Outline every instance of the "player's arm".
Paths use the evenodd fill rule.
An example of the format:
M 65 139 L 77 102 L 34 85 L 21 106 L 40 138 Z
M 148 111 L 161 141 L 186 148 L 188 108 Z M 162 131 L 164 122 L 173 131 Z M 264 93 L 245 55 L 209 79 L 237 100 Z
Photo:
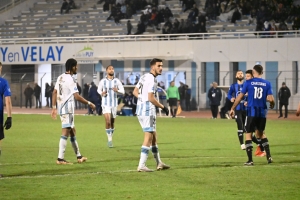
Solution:
M 299 101 L 298 107 L 296 112 L 296 116 L 299 116 L 300 114 L 300 103 Z
M 107 94 L 107 91 L 103 91 L 103 83 L 102 79 L 99 83 L 97 91 L 103 98 L 104 95 L 104 98 Z
M 169 111 L 167 107 L 166 107 L 160 103 L 159 103 L 155 97 L 153 92 L 149 92 L 148 95 L 148 99 L 151 103 L 157 107 L 161 108 L 166 114 L 167 116 L 169 115 Z
M 267 101 L 270 102 L 270 109 L 273 109 L 275 105 L 275 103 L 274 96 L 272 95 L 268 95 L 267 97 Z
M 124 88 L 122 84 L 118 79 L 117 85 L 118 86 L 113 88 L 113 90 L 117 93 L 122 94 L 126 93 L 125 92 Z
M 56 119 L 57 113 L 56 105 L 57 101 L 57 90 L 56 87 L 53 91 L 52 96 L 52 108 L 51 115 L 52 119 Z
M 234 117 L 234 111 L 236 107 L 240 102 L 243 98 L 244 97 L 244 93 L 240 93 L 235 100 L 231 108 L 229 115 L 232 117 Z
M 137 98 L 138 98 L 139 90 L 139 88 L 137 87 L 135 87 L 133 93 L 133 95 Z
M 232 94 L 234 90 L 233 85 L 231 85 L 228 92 L 227 97 L 231 102 L 234 102 L 235 99 L 232 95 Z
M 12 125 L 12 114 L 11 116 L 12 109 L 11 98 L 10 96 L 6 96 L 5 99 L 6 108 L 7 114 L 7 118 L 5 122 L 4 127 L 6 130 L 10 129 Z

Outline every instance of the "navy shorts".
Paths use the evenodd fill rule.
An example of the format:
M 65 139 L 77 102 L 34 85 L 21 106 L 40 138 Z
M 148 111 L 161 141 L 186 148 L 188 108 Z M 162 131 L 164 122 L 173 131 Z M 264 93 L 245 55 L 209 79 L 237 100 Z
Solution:
M 266 122 L 266 118 L 259 117 L 255 117 L 247 116 L 246 118 L 245 127 L 246 133 L 251 133 L 256 131 L 254 130 L 257 130 L 263 132 L 265 130 Z

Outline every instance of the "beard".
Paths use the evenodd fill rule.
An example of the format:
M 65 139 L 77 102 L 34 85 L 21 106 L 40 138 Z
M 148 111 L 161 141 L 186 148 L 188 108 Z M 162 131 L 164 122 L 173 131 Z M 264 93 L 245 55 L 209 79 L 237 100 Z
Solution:
M 245 77 L 237 77 L 237 80 L 242 81 L 244 78 Z
M 114 73 L 109 73 L 110 76 L 114 76 Z

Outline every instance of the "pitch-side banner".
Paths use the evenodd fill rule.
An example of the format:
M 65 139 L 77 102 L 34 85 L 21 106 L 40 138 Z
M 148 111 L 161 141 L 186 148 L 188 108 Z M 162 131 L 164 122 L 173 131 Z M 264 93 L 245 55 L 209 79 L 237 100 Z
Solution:
M 42 45 L 14 45 L 0 46 L 0 61 L 4 64 L 50 64 L 54 64 L 65 63 L 67 59 L 72 58 L 76 59 L 81 63 L 98 63 L 101 58 L 100 55 L 96 55 L 95 47 L 91 44 L 92 45 L 86 44 L 54 44 L 56 45 L 51 44 L 47 45 L 46 43 Z M 101 45 L 99 43 L 98 47 L 99 49 Z

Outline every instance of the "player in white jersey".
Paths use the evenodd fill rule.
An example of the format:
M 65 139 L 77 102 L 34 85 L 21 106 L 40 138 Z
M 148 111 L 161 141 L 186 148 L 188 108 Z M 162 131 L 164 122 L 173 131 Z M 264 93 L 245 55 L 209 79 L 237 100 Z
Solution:
M 137 170 L 139 172 L 153 172 L 153 170 L 149 169 L 145 164 L 147 160 L 150 148 L 151 148 L 155 160 L 157 165 L 156 166 L 157 170 L 169 169 L 171 167 L 161 162 L 160 155 L 158 149 L 157 143 L 156 122 L 156 107 L 161 108 L 168 116 L 169 112 L 167 107 L 158 102 L 155 96 L 157 89 L 157 83 L 156 76 L 161 75 L 163 63 L 161 59 L 153 58 L 150 63 L 151 68 L 150 72 L 142 76 L 136 86 L 133 93 L 138 99 L 136 113 L 138 117 L 139 122 L 142 127 L 144 134 L 144 140 L 141 149 L 140 159 L 139 164 Z
M 95 109 L 95 105 L 85 99 L 79 95 L 77 87 L 77 82 L 74 75 L 76 74 L 77 70 L 77 60 L 70 58 L 72 59 L 68 59 L 65 65 L 66 67 L 66 72 L 58 77 L 53 93 L 52 98 L 52 110 L 51 115 L 53 119 L 56 119 L 57 113 L 57 109 L 62 123 L 62 133 L 59 144 L 59 149 L 58 158 L 56 162 L 58 164 L 73 164 L 66 161 L 64 157 L 68 137 L 70 136 L 70 140 L 73 148 L 77 157 L 77 162 L 80 163 L 84 162 L 88 159 L 82 156 L 79 150 L 78 144 L 76 140 L 76 132 L 74 124 L 74 106 L 75 108 L 74 98 L 84 104 L 88 104 L 92 109 Z M 56 102 L 58 107 L 56 108 Z
M 115 120 L 117 113 L 117 109 L 118 103 L 117 94 L 124 94 L 124 88 L 120 80 L 119 79 L 114 77 L 114 68 L 111 64 L 105 68 L 107 69 L 106 70 L 107 76 L 104 78 L 99 82 L 98 91 L 102 98 L 101 104 L 102 108 L 102 112 L 104 116 L 105 120 L 105 124 L 106 132 L 108 139 L 108 147 L 111 148 L 113 147 L 112 139 L 114 131 L 115 125 L 114 127 Z

